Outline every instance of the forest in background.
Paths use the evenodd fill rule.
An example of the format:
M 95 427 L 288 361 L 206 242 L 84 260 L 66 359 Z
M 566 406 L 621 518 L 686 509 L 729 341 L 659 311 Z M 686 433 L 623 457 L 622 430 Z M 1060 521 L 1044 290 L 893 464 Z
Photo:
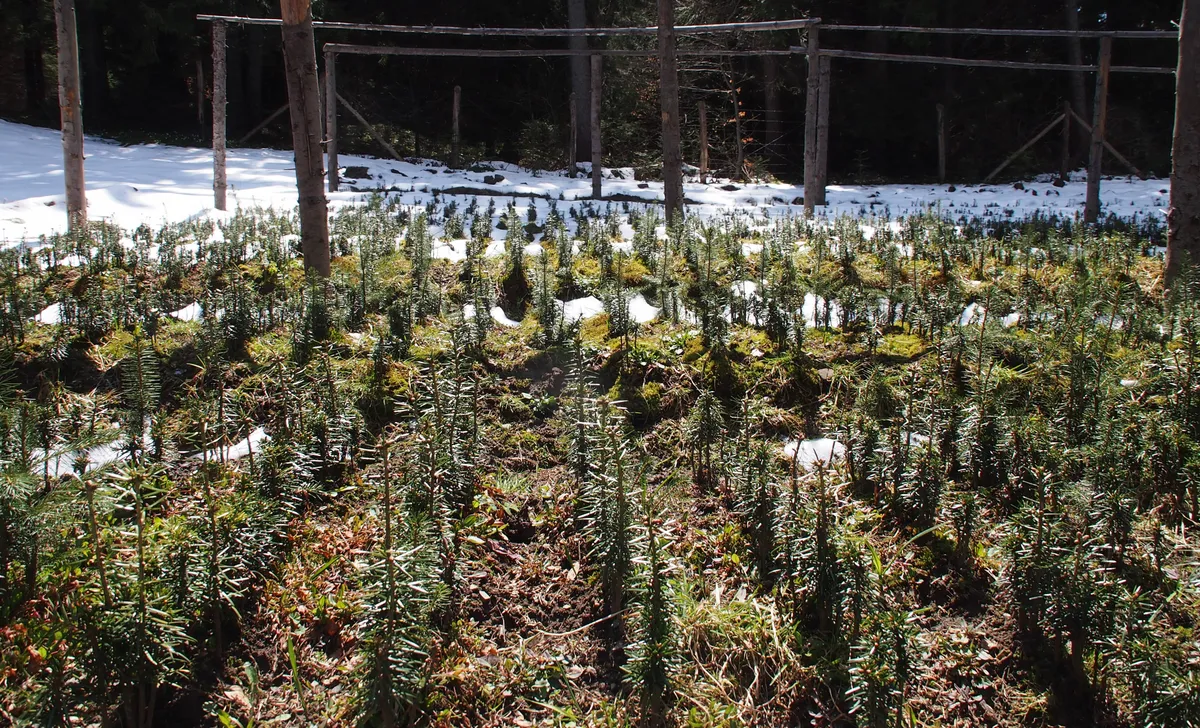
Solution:
M 838 59 L 833 65 L 831 181 L 930 180 L 937 172 L 936 106 L 946 105 L 949 127 L 949 177 L 976 180 L 1024 142 L 1079 94 L 1069 73 L 920 66 Z M 566 159 L 571 72 L 569 59 L 353 58 L 342 59 L 338 89 L 406 155 L 448 156 L 453 86 L 463 86 L 463 135 L 469 157 L 520 162 L 533 167 L 562 167 Z M 209 142 L 208 93 L 212 78 L 209 25 L 195 20 L 197 12 L 278 17 L 278 4 L 262 0 L 79 0 L 77 7 L 83 75 L 84 118 L 87 131 L 132 142 L 149 140 L 204 145 Z M 733 174 L 735 153 L 734 94 L 738 100 L 752 170 L 796 180 L 802 169 L 805 58 L 682 59 L 685 159 L 695 163 L 698 151 L 696 105 L 702 98 L 712 110 L 713 166 Z M 828 23 L 983 27 L 1066 28 L 1069 3 L 1058 0 L 965 3 L 948 0 L 871 0 L 867 2 L 686 0 L 679 3 L 677 23 L 816 17 Z M 31 0 L 0 16 L 0 33 L 17 41 L 0 52 L 0 116 L 47 125 L 57 124 L 52 1 Z M 437 4 L 372 0 L 327 0 L 314 3 L 316 19 L 420 25 L 566 27 L 566 0 L 517 0 L 501 3 L 474 0 Z M 606 59 L 604 108 L 605 164 L 651 169 L 659 160 L 659 130 L 656 65 L 654 59 Z M 1168 173 L 1175 92 L 1172 77 L 1116 74 L 1110 95 L 1109 138 L 1135 165 L 1161 175 Z M 230 138 L 238 139 L 286 101 L 279 36 L 275 28 L 231 27 L 229 41 Z M 826 47 L 884 52 L 1070 63 L 1069 40 L 827 32 L 822 39 Z M 1179 12 L 1177 0 L 1088 0 L 1078 3 L 1081 29 L 1170 29 Z M 491 39 L 318 32 L 318 42 L 476 47 L 562 47 L 564 39 Z M 586 0 L 589 25 L 654 25 L 654 3 L 625 0 Z M 1177 47 L 1169 41 L 1123 40 L 1115 44 L 1115 65 L 1175 66 Z M 801 33 L 792 32 L 685 39 L 684 47 L 784 48 L 805 42 Z M 1048 137 L 1009 169 L 1014 177 L 1058 169 L 1058 141 Z M 377 154 L 367 134 L 347 119 L 343 152 Z M 281 120 L 248 144 L 288 146 L 287 126 Z M 1095 63 L 1097 41 L 1082 42 L 1083 63 Z M 1084 74 L 1084 103 L 1090 109 L 1092 75 Z M 651 45 L 649 38 L 606 42 Z M 1084 159 L 1084 140 L 1078 139 L 1077 162 Z

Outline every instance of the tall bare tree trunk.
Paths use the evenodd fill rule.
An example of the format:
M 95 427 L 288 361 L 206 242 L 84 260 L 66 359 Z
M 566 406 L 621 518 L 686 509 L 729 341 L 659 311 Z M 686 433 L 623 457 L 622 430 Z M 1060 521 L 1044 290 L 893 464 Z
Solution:
M 1088 118 L 1086 86 L 1086 75 L 1083 71 L 1070 73 L 1070 93 L 1072 106 L 1079 117 L 1084 119 Z M 1067 30 L 1079 32 L 1080 28 L 1078 0 L 1064 0 Z M 1078 37 L 1072 37 L 1066 39 L 1069 55 L 1069 62 L 1076 66 L 1083 66 L 1083 59 L 1082 40 Z M 1083 141 L 1088 139 L 1086 131 L 1080 128 L 1080 149 L 1084 148 Z
M 58 52 L 59 96 L 64 157 L 64 167 L 69 231 L 74 232 L 85 226 L 87 221 L 84 168 L 84 139 L 81 108 L 79 55 L 74 0 L 55 0 L 54 9 L 56 17 Z
M 212 139 L 214 158 L 214 207 L 218 210 L 227 210 L 227 103 L 226 84 L 228 75 L 226 62 L 227 58 L 227 26 L 222 20 L 212 24 L 213 52 L 213 81 L 212 92 L 213 122 Z
M 1177 73 L 1177 101 L 1173 153 L 1173 169 L 1171 183 L 1171 204 L 1168 216 L 1169 233 L 1166 260 L 1166 286 L 1171 287 L 1187 267 L 1194 266 L 1200 259 L 1200 0 L 1184 0 L 1180 28 L 1180 52 Z
M 326 278 L 330 273 L 330 256 L 327 203 L 324 191 L 324 168 L 320 98 L 310 0 L 281 0 L 282 34 L 296 166 L 302 247 L 305 267 Z
M 591 152 L 590 123 L 590 62 L 588 56 L 578 55 L 571 58 L 571 85 L 575 100 L 576 139 L 575 160 L 589 159 Z M 573 28 L 587 28 L 587 15 L 586 0 L 566 0 L 568 20 L 568 27 Z M 587 50 L 589 46 L 588 39 L 583 36 L 574 36 L 569 38 L 570 50 L 581 51 Z
M 660 95 L 662 114 L 663 146 L 663 171 L 667 220 L 683 216 L 682 154 L 679 103 L 679 90 L 676 36 L 674 28 L 674 0 L 658 0 L 658 50 L 660 65 Z

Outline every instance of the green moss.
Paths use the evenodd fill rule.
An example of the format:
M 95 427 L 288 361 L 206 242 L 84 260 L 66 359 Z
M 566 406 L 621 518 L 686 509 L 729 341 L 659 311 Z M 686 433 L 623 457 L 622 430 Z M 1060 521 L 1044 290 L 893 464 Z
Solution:
M 879 345 L 878 352 L 880 356 L 901 359 L 913 360 L 925 353 L 927 347 L 925 342 L 918 336 L 908 333 L 893 333 L 884 336 Z
M 520 397 L 510 394 L 506 394 L 500 397 L 498 405 L 498 409 L 501 416 L 506 420 L 511 422 L 516 421 L 527 421 L 533 418 L 533 413 L 526 401 Z
M 608 315 L 605 313 L 585 320 L 581 323 L 580 330 L 580 335 L 584 342 L 594 344 L 600 344 L 608 341 Z

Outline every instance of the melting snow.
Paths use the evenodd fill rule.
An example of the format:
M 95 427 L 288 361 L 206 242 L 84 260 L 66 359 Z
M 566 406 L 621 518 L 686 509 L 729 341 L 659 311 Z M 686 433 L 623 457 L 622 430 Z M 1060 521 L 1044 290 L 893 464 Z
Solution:
M 51 325 L 60 323 L 61 317 L 61 303 L 55 303 L 48 306 L 35 316 L 35 321 L 40 324 Z
M 186 322 L 192 322 L 201 320 L 203 315 L 202 307 L 198 302 L 194 302 L 168 315 L 178 320 Z
M 629 300 L 628 305 L 628 309 L 630 317 L 634 322 L 641 324 L 648 323 L 655 320 L 659 315 L 662 310 L 649 304 L 643 295 L 639 294 Z
M 604 303 L 592 295 L 587 297 L 563 302 L 563 317 L 566 322 L 571 323 L 596 316 L 604 312 Z
M 126 146 L 92 137 L 86 140 L 89 212 L 130 231 L 143 223 L 150 225 L 205 219 L 224 221 L 232 214 L 213 210 L 211 150 L 153 144 Z M 828 218 L 844 215 L 885 214 L 895 218 L 934 210 L 954 220 L 964 215 L 1007 220 L 1055 214 L 1071 218 L 1082 210 L 1086 194 L 1084 175 L 1074 174 L 1064 188 L 1055 188 L 1049 178 L 1026 182 L 1024 191 L 1002 186 L 948 185 L 829 186 L 829 206 L 820 212 Z M 31 241 L 66 230 L 66 210 L 61 170 L 61 136 L 56 130 L 0 121 L 0 244 Z M 558 200 L 561 212 L 587 202 L 591 195 L 591 179 L 566 177 L 565 172 L 534 173 L 503 163 L 490 163 L 506 177 L 499 185 L 485 185 L 479 172 L 440 169 L 436 175 L 427 165 L 346 155 L 344 162 L 367 168 L 371 178 L 329 195 L 332 209 L 361 202 L 366 190 L 389 189 L 407 205 L 425 205 L 436 191 L 465 188 L 540 196 L 529 204 L 544 211 L 552 200 Z M 232 209 L 270 208 L 284 213 L 294 210 L 297 196 L 293 154 L 283 150 L 231 149 L 227 158 Z M 690 179 L 684 186 L 691 212 L 705 219 L 735 211 L 767 217 L 797 214 L 802 208 L 791 203 L 805 194 L 801 185 L 739 182 L 735 191 L 723 189 L 730 182 L 714 179 L 705 185 Z M 1101 193 L 1104 211 L 1130 221 L 1164 217 L 1168 181 L 1106 178 Z M 605 194 L 625 194 L 652 202 L 662 200 L 662 182 L 641 182 L 626 170 L 622 179 L 605 170 Z M 185 245 L 193 250 L 224 238 L 219 227 L 209 236 Z M 628 249 L 631 230 L 625 229 L 618 249 Z M 298 238 L 289 234 L 281 239 L 289 244 Z M 470 197 L 466 195 L 442 195 L 443 199 Z
M 490 316 L 496 323 L 509 328 L 521 327 L 521 322 L 512 320 L 508 318 L 502 308 L 498 306 L 495 306 L 490 309 Z
M 263 443 L 272 439 L 261 426 L 252 431 L 248 437 L 232 445 L 224 446 L 225 460 L 230 461 L 238 460 L 246 457 L 254 452 L 260 452 Z M 205 453 L 199 453 L 192 457 L 196 459 L 204 459 L 206 455 L 209 461 L 217 461 L 221 460 L 222 447 L 218 447 Z
M 819 438 L 800 441 L 788 441 L 783 448 L 784 455 L 790 460 L 795 459 L 801 466 L 812 467 L 819 462 L 828 465 L 832 464 L 835 460 L 843 458 L 845 454 L 845 447 L 840 442 L 827 438 Z

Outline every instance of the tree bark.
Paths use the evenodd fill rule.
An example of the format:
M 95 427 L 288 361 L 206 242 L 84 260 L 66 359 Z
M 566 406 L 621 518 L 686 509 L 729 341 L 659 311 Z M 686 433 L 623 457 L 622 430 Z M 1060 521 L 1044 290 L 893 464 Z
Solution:
M 324 165 L 321 134 L 320 96 L 310 0 L 281 0 L 282 30 L 285 67 L 290 107 L 297 176 L 302 248 L 306 269 L 326 278 L 330 275 L 330 256 L 327 203 L 324 191 Z
M 81 106 L 79 52 L 77 37 L 74 0 L 55 0 L 54 5 L 56 20 L 58 51 L 59 97 L 64 158 L 64 170 L 69 230 L 75 232 L 87 226 L 84 167 L 84 139 Z
M 569 98 L 569 139 L 567 153 L 567 165 L 569 178 L 576 178 L 579 146 L 578 142 L 579 120 L 577 95 L 572 91 Z
M 226 169 L 227 153 L 227 106 L 226 85 L 228 73 L 226 64 L 227 50 L 227 28 L 225 22 L 215 22 L 212 27 L 213 54 L 212 59 L 213 66 L 212 117 L 213 121 L 212 140 L 214 159 L 214 207 L 218 210 L 227 210 L 227 173 Z
M 336 53 L 325 50 L 324 120 L 325 138 L 327 161 L 327 186 L 330 193 L 339 191 L 340 183 L 340 169 L 338 143 L 338 134 L 337 103 L 338 95 L 336 79 Z
M 588 57 L 580 55 L 571 57 L 571 85 L 575 100 L 576 140 L 575 159 L 588 159 L 591 151 L 589 100 L 590 100 L 590 62 Z M 569 28 L 587 28 L 587 15 L 586 0 L 566 0 Z M 587 36 L 573 37 L 568 39 L 569 49 L 583 52 L 589 48 Z
M 603 60 L 602 56 L 594 55 L 590 59 L 590 76 L 591 86 L 589 96 L 589 123 L 590 157 L 592 161 L 592 170 L 593 198 L 598 200 L 602 198 L 602 151 L 601 116 Z
M 660 96 L 662 112 L 664 190 L 667 220 L 683 216 L 682 154 L 679 103 L 679 90 L 676 34 L 674 28 L 674 0 L 658 0 L 658 46 L 660 66 Z
M 820 79 L 816 173 L 816 204 L 822 206 L 827 205 L 828 155 L 830 120 L 831 70 L 832 58 L 828 56 L 821 56 L 820 61 Z
M 1169 233 L 1166 260 L 1166 286 L 1171 287 L 1183 273 L 1200 259 L 1200 0 L 1184 0 L 1180 26 L 1180 51 L 1177 74 L 1177 101 L 1173 148 L 1173 168 L 1171 180 L 1171 202 L 1168 218 Z
M 813 215 L 818 197 L 816 190 L 818 176 L 816 170 L 817 166 L 818 126 L 819 122 L 820 64 L 819 26 L 813 26 L 809 29 L 807 50 L 808 70 L 806 96 L 804 161 L 804 210 L 806 215 Z
M 1097 76 L 1093 113 L 1094 117 L 1089 158 L 1086 204 L 1085 211 L 1085 223 L 1098 223 L 1101 208 L 1100 191 L 1104 146 L 1107 124 L 1107 110 L 1113 39 L 1109 37 L 1102 37 L 1100 45 L 1100 66 Z
M 1088 114 L 1086 94 L 1086 74 L 1082 72 L 1075 72 L 1070 74 L 1070 88 L 1071 104 L 1078 115 L 1083 118 L 1087 118 Z M 1065 4 L 1066 26 L 1069 31 L 1080 31 L 1079 10 L 1079 0 L 1064 0 Z M 1068 47 L 1069 61 L 1072 65 L 1080 66 L 1084 65 L 1083 60 L 1082 40 L 1078 37 L 1066 38 Z M 1080 136 L 1081 142 L 1089 137 Z M 1078 147 L 1083 148 L 1085 144 L 1081 143 Z
M 735 160 L 734 175 L 740 180 L 745 181 L 747 177 L 745 166 L 745 137 L 744 124 L 739 95 L 737 86 L 731 74 L 727 74 L 726 79 L 731 98 L 734 123 L 736 156 Z

